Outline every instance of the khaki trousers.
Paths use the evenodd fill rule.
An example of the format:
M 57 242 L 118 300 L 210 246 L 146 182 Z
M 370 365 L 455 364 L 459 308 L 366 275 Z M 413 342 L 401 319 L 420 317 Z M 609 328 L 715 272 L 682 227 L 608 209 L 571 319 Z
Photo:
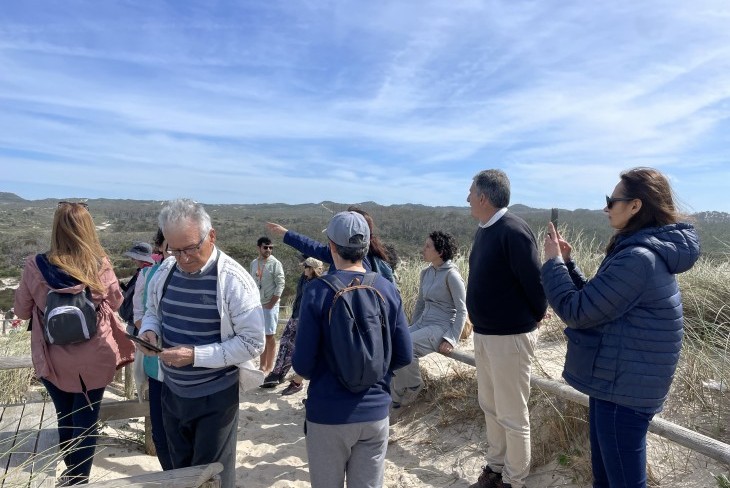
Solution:
M 530 429 L 528 403 L 530 392 L 530 381 L 531 365 L 538 336 L 538 329 L 532 332 L 505 336 L 474 334 L 474 342 L 479 404 L 485 415 L 488 447 L 486 457 L 488 466 L 496 472 L 501 472 L 503 481 L 512 484 L 513 488 L 522 488 L 530 468 Z

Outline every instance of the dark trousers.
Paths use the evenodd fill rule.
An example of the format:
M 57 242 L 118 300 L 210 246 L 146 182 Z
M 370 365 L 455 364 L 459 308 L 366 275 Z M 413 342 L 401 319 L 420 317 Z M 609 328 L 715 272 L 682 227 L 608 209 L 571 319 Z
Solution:
M 101 402 L 105 388 L 96 389 L 87 391 L 88 398 L 82 393 L 71 393 L 63 391 L 47 380 L 41 379 L 54 404 L 57 414 L 57 418 L 59 438 L 59 450 L 67 467 L 62 475 L 62 482 L 66 485 L 74 485 L 88 482 L 98 435 L 97 428 Z
M 185 398 L 177 395 L 164 383 L 162 390 L 162 414 L 171 458 L 174 469 L 215 462 L 221 462 L 225 468 L 221 474 L 223 488 L 235 488 L 235 456 L 239 405 L 238 382 L 233 386 L 214 394 L 197 398 Z
M 647 480 L 646 471 L 646 436 L 653 414 L 644 413 L 610 402 L 596 399 L 591 397 L 589 401 L 589 414 L 591 457 L 594 481 L 593 488 L 645 488 Z
M 163 470 L 168 470 L 173 469 L 173 466 L 167 441 L 162 412 L 161 398 L 163 383 L 149 377 L 149 395 L 150 417 L 152 428 L 152 439 L 155 446 L 157 456 Z

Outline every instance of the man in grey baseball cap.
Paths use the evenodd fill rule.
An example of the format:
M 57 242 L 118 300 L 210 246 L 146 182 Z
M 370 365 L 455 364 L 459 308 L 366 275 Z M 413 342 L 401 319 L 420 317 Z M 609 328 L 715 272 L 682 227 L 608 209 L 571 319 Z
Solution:
M 370 232 L 369 227 L 365 219 L 361 214 L 351 211 L 345 211 L 337 214 L 331 219 L 326 230 L 326 234 L 330 240 L 339 246 L 352 249 L 367 249 L 362 255 L 366 255 L 370 239 Z
M 312 488 L 344 487 L 346 478 L 348 486 L 382 486 L 389 431 L 390 383 L 393 371 L 410 363 L 413 355 L 410 335 L 400 296 L 395 286 L 380 274 L 368 273 L 363 265 L 363 260 L 367 254 L 370 240 L 369 226 L 361 214 L 351 211 L 336 213 L 326 228 L 334 271 L 327 277 L 312 280 L 303 294 L 292 362 L 294 370 L 304 378 L 310 379 L 306 409 L 306 443 Z M 354 284 L 365 282 L 366 275 L 372 282 L 383 302 L 388 317 L 382 317 L 391 343 L 389 363 L 377 363 L 378 368 L 387 370 L 387 374 L 364 391 L 355 394 L 339 380 L 337 366 L 328 364 L 334 345 L 329 342 L 331 324 L 329 316 L 335 293 L 328 283 Z

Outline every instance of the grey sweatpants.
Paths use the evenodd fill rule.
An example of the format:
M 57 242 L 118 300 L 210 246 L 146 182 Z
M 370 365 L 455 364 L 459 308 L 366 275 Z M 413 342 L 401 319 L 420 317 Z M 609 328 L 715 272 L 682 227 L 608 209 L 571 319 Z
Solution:
M 312 488 L 336 488 L 343 487 L 346 479 L 348 488 L 379 488 L 383 486 L 384 468 L 389 432 L 389 418 L 378 421 L 335 425 L 320 424 L 307 421 L 306 443 L 309 462 L 310 481 Z
M 414 390 L 419 389 L 422 384 L 422 380 L 420 370 L 419 359 L 430 353 L 437 352 L 444 335 L 444 328 L 436 326 L 426 326 L 419 328 L 413 327 L 410 329 L 413 351 L 413 361 L 408 365 L 395 371 L 391 383 L 391 396 L 394 403 L 406 405 L 409 399 L 407 393 L 408 389 Z M 416 398 L 410 398 L 411 401 Z

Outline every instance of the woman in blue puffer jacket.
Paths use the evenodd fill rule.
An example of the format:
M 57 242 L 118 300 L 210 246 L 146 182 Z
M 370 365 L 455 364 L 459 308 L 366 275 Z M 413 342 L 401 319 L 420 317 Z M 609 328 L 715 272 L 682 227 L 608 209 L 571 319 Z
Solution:
M 683 316 L 680 290 L 675 275 L 690 269 L 699 257 L 700 249 L 698 236 L 691 224 L 680 223 L 671 188 L 665 176 L 652 168 L 636 168 L 623 173 L 604 209 L 615 232 L 608 245 L 606 255 L 595 276 L 588 281 L 570 257 L 572 247 L 563 240 L 550 222 L 544 245 L 546 261 L 542 268 L 543 285 L 550 305 L 566 324 L 567 350 L 563 376 L 568 384 L 589 396 L 590 440 L 594 487 L 646 487 L 646 435 L 650 421 L 661 410 L 667 397 L 680 354 L 683 334 Z

